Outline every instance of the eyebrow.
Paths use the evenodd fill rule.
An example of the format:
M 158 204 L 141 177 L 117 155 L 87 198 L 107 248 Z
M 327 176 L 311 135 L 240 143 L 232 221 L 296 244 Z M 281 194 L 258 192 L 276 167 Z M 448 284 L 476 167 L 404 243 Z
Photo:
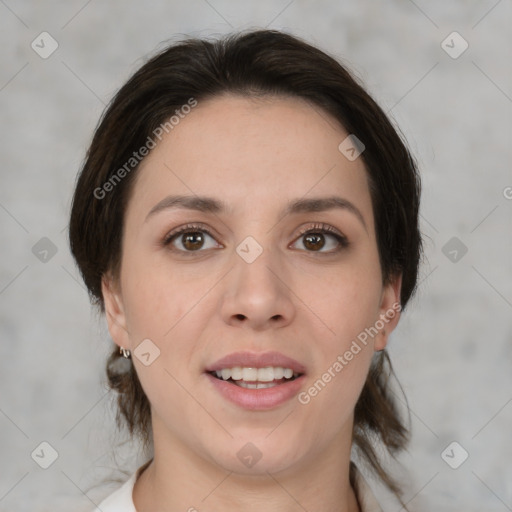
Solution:
M 150 211 L 146 217 L 145 222 L 151 217 L 160 212 L 165 210 L 177 208 L 188 209 L 208 213 L 212 213 L 216 214 L 231 211 L 226 203 L 217 199 L 205 196 L 172 195 L 165 198 L 155 205 Z M 311 198 L 307 199 L 303 198 L 292 201 L 290 201 L 283 211 L 282 216 L 293 214 L 315 212 L 321 212 L 336 209 L 343 209 L 348 211 L 355 215 L 368 232 L 367 226 L 361 211 L 352 203 L 348 200 L 337 196 L 328 196 L 330 197 Z

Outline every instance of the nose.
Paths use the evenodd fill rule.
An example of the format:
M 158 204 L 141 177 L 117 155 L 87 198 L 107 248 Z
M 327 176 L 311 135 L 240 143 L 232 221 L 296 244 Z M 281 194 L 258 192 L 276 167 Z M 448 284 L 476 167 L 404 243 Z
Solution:
M 269 251 L 264 250 L 262 254 L 254 261 L 249 263 L 235 254 L 235 261 L 233 270 L 226 277 L 227 281 L 222 306 L 222 316 L 225 322 L 233 326 L 246 327 L 256 331 L 262 331 L 266 329 L 283 327 L 292 322 L 295 314 L 294 295 L 288 282 L 287 273 L 280 266 L 277 258 L 273 258 Z

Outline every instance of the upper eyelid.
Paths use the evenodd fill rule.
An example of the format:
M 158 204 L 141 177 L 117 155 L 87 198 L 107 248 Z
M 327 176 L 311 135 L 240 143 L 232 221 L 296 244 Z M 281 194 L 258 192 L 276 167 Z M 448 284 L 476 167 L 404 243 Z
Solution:
M 303 235 L 310 231 L 314 232 L 315 231 L 323 231 L 328 234 L 337 235 L 341 237 L 346 238 L 346 237 L 340 230 L 329 224 L 324 222 L 315 222 L 312 226 L 301 228 L 299 231 L 299 236 Z
M 162 242 L 164 246 L 170 244 L 171 244 L 172 239 L 178 236 L 187 232 L 200 231 L 204 232 L 213 238 L 217 238 L 212 229 L 200 223 L 187 223 L 186 225 L 175 228 L 170 231 L 164 235 Z
M 208 233 L 213 235 L 216 231 L 206 225 L 205 225 L 200 222 L 196 223 L 188 223 L 184 225 L 171 230 L 166 234 L 166 238 L 175 234 L 190 230 L 191 231 L 195 229 L 199 231 L 204 231 Z M 323 230 L 337 234 L 341 236 L 345 236 L 341 231 L 327 223 L 318 221 L 312 223 L 313 225 L 306 226 L 299 229 L 299 235 L 311 230 Z
M 298 234 L 295 236 L 294 241 L 298 238 L 310 232 L 320 231 L 325 233 L 334 237 L 338 237 L 347 242 L 347 238 L 342 231 L 327 223 L 318 221 L 300 228 Z M 165 235 L 163 242 L 166 244 L 171 243 L 172 238 L 187 232 L 192 232 L 195 230 L 204 232 L 213 238 L 218 238 L 213 229 L 200 222 L 194 223 L 188 223 L 180 227 L 175 228 Z

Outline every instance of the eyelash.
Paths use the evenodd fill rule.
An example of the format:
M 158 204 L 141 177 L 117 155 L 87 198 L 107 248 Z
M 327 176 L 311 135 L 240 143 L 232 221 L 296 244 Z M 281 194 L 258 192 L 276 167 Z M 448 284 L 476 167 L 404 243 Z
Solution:
M 335 238 L 340 245 L 337 249 L 326 252 L 310 251 L 305 252 L 316 253 L 323 255 L 334 254 L 348 247 L 349 243 L 346 237 L 339 232 L 338 230 L 327 224 L 322 223 L 318 223 L 301 230 L 296 240 L 308 234 L 327 234 Z M 215 237 L 208 228 L 200 224 L 188 224 L 173 231 L 166 235 L 162 243 L 164 247 L 169 246 L 173 240 L 177 238 L 181 235 L 190 232 L 199 232 L 208 234 L 210 237 L 215 238 Z M 180 249 L 173 248 L 172 250 L 177 252 L 191 254 L 204 251 L 184 251 Z

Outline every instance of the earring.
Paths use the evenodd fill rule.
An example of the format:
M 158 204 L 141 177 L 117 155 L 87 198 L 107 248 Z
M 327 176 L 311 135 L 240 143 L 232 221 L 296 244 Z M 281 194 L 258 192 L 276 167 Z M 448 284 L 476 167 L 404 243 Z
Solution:
M 131 358 L 131 355 L 130 350 L 126 349 L 122 347 L 120 347 L 120 353 L 124 358 L 129 359 Z

